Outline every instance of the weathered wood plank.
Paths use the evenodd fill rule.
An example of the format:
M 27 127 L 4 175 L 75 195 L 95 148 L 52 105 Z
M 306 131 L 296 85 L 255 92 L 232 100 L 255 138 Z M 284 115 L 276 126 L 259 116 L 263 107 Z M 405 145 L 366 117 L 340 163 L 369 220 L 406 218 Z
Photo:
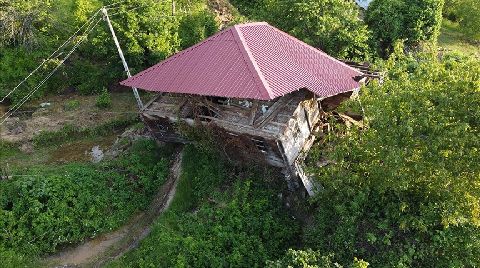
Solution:
M 256 128 L 260 128 L 264 126 L 267 122 L 280 112 L 284 105 L 286 105 L 292 101 L 293 99 L 293 93 L 282 97 L 269 108 L 266 113 L 260 116 L 254 123 L 254 127 Z
M 159 99 L 159 97 L 164 93 L 160 93 L 158 94 L 153 98 L 145 104 L 143 110 L 146 110 L 151 104 Z

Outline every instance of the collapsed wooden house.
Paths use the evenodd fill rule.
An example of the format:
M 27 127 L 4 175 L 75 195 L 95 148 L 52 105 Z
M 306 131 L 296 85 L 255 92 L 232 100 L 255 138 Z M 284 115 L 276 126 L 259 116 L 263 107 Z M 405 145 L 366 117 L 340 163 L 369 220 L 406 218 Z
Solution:
M 237 25 L 224 30 L 196 45 L 178 53 L 124 81 L 120 84 L 159 93 L 140 111 L 144 121 L 158 140 L 169 142 L 185 142 L 184 138 L 178 133 L 176 126 L 180 121 L 194 127 L 197 122 L 215 126 L 223 131 L 227 139 L 241 138 L 249 141 L 268 164 L 283 169 L 290 181 L 300 178 L 309 194 L 314 194 L 314 186 L 303 172 L 301 165 L 305 154 L 314 142 L 316 129 L 322 110 L 322 102 L 338 103 L 360 87 L 365 77 L 363 73 L 339 61 L 266 23 L 262 22 Z M 251 157 L 250 152 L 243 157 Z

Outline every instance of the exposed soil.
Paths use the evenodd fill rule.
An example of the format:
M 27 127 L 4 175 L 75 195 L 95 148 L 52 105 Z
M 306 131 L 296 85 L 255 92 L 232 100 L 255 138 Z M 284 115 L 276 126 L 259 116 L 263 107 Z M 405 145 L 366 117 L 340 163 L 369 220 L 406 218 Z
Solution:
M 96 100 L 96 96 L 80 96 L 73 94 L 53 96 L 47 97 L 41 101 L 34 101 L 28 104 L 28 106 L 22 107 L 22 111 L 13 115 L 2 125 L 0 125 L 0 139 L 14 143 L 22 143 L 30 140 L 41 131 L 53 131 L 61 129 L 65 125 L 70 124 L 79 127 L 89 127 L 94 126 L 137 112 L 137 107 L 134 97 L 128 92 L 123 93 L 111 93 L 112 107 L 107 110 L 102 110 L 95 106 Z M 7 111 L 8 107 L 4 106 L 0 106 L 0 117 Z M 68 103 L 78 102 L 76 107 L 68 109 Z M 40 103 L 49 103 L 50 105 L 42 108 Z
M 117 135 L 113 135 L 95 140 L 82 140 L 64 144 L 60 145 L 51 152 L 47 161 L 48 164 L 53 164 L 75 162 L 84 162 L 91 161 L 91 152 L 93 147 L 97 145 L 100 149 L 105 150 L 109 148 L 114 144 Z
M 154 221 L 159 215 L 169 207 L 175 194 L 176 188 L 181 172 L 182 150 L 178 150 L 176 154 L 170 169 L 170 174 L 167 180 L 155 196 L 148 210 L 138 214 L 131 219 L 126 225 L 115 231 L 87 241 L 75 247 L 69 248 L 45 259 L 44 264 L 48 267 L 100 267 L 107 263 L 120 257 L 129 251 L 137 247 L 140 241 L 146 237 L 150 232 Z

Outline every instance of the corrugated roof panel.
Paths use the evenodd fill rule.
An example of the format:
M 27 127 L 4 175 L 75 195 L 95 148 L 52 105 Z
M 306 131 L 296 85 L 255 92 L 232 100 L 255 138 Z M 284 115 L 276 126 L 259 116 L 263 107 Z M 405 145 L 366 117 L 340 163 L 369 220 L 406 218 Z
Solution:
M 256 24 L 254 25 L 247 25 L 239 27 L 248 47 L 252 53 L 253 57 L 269 84 L 276 97 L 277 96 L 283 95 L 303 87 L 307 88 L 320 96 L 325 97 L 334 95 L 351 90 L 360 86 L 353 78 L 361 74 L 360 72 L 344 64 L 322 52 L 287 34 L 267 24 Z
M 359 84 L 353 78 L 361 73 L 345 64 L 265 23 L 251 23 L 231 27 L 209 38 L 122 82 L 122 84 L 152 91 L 168 92 L 237 98 L 261 99 L 266 100 L 275 98 L 303 88 L 307 88 L 321 97 L 331 96 L 357 88 Z

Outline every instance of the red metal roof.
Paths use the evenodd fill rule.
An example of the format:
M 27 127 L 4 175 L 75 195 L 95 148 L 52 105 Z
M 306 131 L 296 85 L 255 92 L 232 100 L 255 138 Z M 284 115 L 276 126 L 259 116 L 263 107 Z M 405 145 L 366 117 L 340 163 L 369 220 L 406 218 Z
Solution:
M 306 88 L 321 97 L 326 97 L 349 91 L 359 87 L 359 83 L 354 80 L 361 72 L 343 63 L 264 22 L 234 25 L 195 45 L 182 51 L 120 83 L 123 85 L 151 91 L 190 94 L 236 98 L 243 98 L 269 100 L 292 92 L 302 88 Z

